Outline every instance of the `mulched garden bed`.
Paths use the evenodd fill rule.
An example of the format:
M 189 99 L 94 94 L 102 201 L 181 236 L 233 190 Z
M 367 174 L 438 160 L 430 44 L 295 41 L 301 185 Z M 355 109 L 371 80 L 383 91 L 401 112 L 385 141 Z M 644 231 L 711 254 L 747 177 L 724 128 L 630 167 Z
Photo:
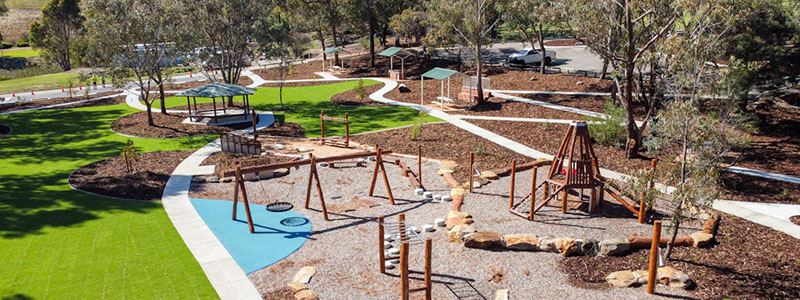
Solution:
M 12 128 L 8 126 L 0 124 L 0 137 L 7 135 L 12 131 Z
M 85 100 L 84 95 L 76 93 L 74 97 L 67 97 L 48 99 L 33 100 L 32 102 L 27 102 L 10 106 L 0 106 L 0 112 L 15 111 L 48 106 L 52 105 Z M 120 94 L 119 90 L 118 91 L 107 92 L 90 95 L 90 99 L 107 97 L 109 100 L 98 100 L 80 104 L 65 106 L 59 108 L 73 108 L 77 107 L 101 105 L 113 103 L 117 103 L 116 100 L 110 100 L 115 98 L 108 98 L 108 96 Z M 124 97 L 122 97 L 123 101 L 124 103 Z
M 581 42 L 576 39 L 572 38 L 573 39 L 566 39 L 550 40 L 546 40 L 545 43 L 545 47 L 550 46 L 574 46 L 579 43 Z M 538 41 L 537 43 L 537 48 L 538 46 Z
M 735 162 L 737 166 L 800 177 L 800 137 L 796 133 L 800 131 L 800 114 L 796 111 L 777 107 L 773 103 L 768 101 L 766 105 L 757 108 L 755 112 L 759 120 L 758 131 L 749 134 L 750 142 L 746 148 L 741 150 Z
M 80 168 L 69 178 L 69 184 L 78 189 L 106 196 L 138 200 L 160 200 L 165 186 L 171 174 L 178 164 L 195 151 L 164 151 L 161 152 L 138 153 L 138 160 L 133 161 L 133 172 L 129 174 L 126 169 L 124 159 L 119 156 L 96 162 Z
M 289 73 L 286 77 L 286 80 L 292 80 L 307 79 L 320 78 L 313 73 L 317 72 L 322 72 L 322 61 L 318 60 L 314 60 L 292 65 Z M 278 67 L 272 67 L 255 70 L 252 71 L 261 77 L 265 80 L 280 80 L 280 73 Z M 329 63 L 325 62 L 327 68 Z
M 710 248 L 676 247 L 669 264 L 677 269 L 686 272 L 699 286 L 692 292 L 693 296 L 704 299 L 800 299 L 800 259 L 800 241 L 788 235 L 734 216 L 724 214 L 717 238 L 718 244 Z M 613 271 L 647 269 L 649 250 L 641 250 L 635 253 L 622 257 L 570 257 L 561 260 L 561 270 L 568 274 L 570 283 L 582 288 L 606 287 L 604 277 Z
M 223 171 L 233 169 L 237 160 L 240 164 L 240 167 L 246 167 L 260 165 L 271 164 L 296 160 L 292 157 L 270 155 L 266 156 L 248 154 L 244 154 L 224 152 L 216 152 L 204 160 L 200 165 L 215 165 L 215 174 L 219 174 Z
M 223 126 L 209 126 L 185 124 L 181 123 L 187 118 L 187 114 L 172 114 L 166 115 L 162 114 L 156 110 L 152 112 L 153 120 L 156 126 L 149 126 L 147 119 L 147 112 L 143 111 L 127 115 L 112 122 L 111 127 L 114 131 L 122 134 L 146 138 L 175 138 L 209 134 L 216 134 L 231 131 L 231 128 Z
M 358 95 L 356 90 L 352 90 L 346 91 L 342 93 L 337 94 L 331 97 L 330 101 L 334 104 L 338 105 L 355 106 L 389 106 L 383 103 L 374 101 L 369 98 L 369 95 L 383 88 L 384 84 L 374 84 L 376 85 L 364 86 L 364 99 L 358 99 Z
M 556 104 L 569 107 L 576 108 L 599 113 L 606 113 L 604 110 L 605 103 L 608 101 L 608 97 L 594 96 L 577 96 L 555 95 L 518 95 L 521 97 L 534 100 Z M 637 120 L 642 120 L 646 113 L 645 107 L 638 102 L 634 103 L 634 115 Z
M 450 124 L 439 123 L 423 125 L 421 137 L 417 140 L 412 140 L 410 136 L 410 127 L 350 136 L 352 140 L 362 144 L 378 145 L 383 149 L 405 154 L 416 155 L 418 145 L 422 146 L 423 156 L 436 159 L 456 161 L 459 165 L 453 176 L 462 182 L 468 180 L 469 152 L 475 152 L 475 164 L 479 170 L 485 170 L 509 167 L 513 158 L 519 163 L 533 161 L 533 159 L 516 153 L 481 137 L 468 132 Z
M 794 223 L 795 224 L 800 226 L 800 215 L 798 215 L 790 217 L 790 221 Z
M 540 118 L 553 119 L 576 120 L 585 120 L 586 116 L 561 110 L 553 109 L 541 106 L 493 97 L 487 101 L 480 105 L 476 106 L 471 110 L 465 110 L 457 113 L 459 114 L 481 116 L 511 117 L 524 118 Z
M 500 121 L 468 120 L 471 123 L 517 142 L 542 152 L 554 155 L 558 150 L 568 127 L 566 124 L 554 124 L 522 122 Z M 598 162 L 600 167 L 620 172 L 626 173 L 645 168 L 650 166 L 650 158 L 644 158 L 626 159 L 624 150 L 619 148 L 604 146 L 594 143 L 593 148 L 598 157 Z
M 305 129 L 300 125 L 296 123 L 285 122 L 278 126 L 272 126 L 264 128 L 258 130 L 259 137 L 266 136 L 294 137 L 305 137 Z
M 795 204 L 800 204 L 800 184 L 797 184 L 752 176 L 726 172 L 722 174 L 723 183 L 721 199 L 740 201 L 770 203 Z

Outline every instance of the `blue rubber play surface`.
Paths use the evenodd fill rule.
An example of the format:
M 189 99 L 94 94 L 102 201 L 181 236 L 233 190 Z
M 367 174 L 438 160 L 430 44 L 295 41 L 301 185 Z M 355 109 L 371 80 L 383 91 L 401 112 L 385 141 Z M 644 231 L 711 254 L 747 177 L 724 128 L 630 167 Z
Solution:
M 249 233 L 248 226 L 243 204 L 239 202 L 237 210 L 237 220 L 231 220 L 232 202 L 228 201 L 203 199 L 190 199 L 193 206 L 203 220 L 239 266 L 248 274 L 271 265 L 285 258 L 298 249 L 304 244 L 310 235 L 312 228 L 310 221 L 301 214 L 293 211 L 279 212 L 268 212 L 263 205 L 250 205 L 255 230 L 253 234 Z

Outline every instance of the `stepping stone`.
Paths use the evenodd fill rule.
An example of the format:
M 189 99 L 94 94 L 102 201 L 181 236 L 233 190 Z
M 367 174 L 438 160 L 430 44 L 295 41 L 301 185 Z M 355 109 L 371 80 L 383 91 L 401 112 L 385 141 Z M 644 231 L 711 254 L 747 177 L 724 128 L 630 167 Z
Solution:
M 390 242 L 394 240 L 391 234 L 384 234 L 384 239 L 385 241 L 389 241 Z
M 444 227 L 446 226 L 445 219 L 441 218 L 436 218 L 434 224 L 439 227 Z
M 367 158 L 369 159 L 367 160 L 372 161 L 376 161 L 376 157 L 374 156 L 372 156 Z
M 327 162 L 326 162 L 319 163 L 319 166 L 322 167 L 327 167 L 328 165 L 328 163 Z
M 416 188 L 415 190 L 415 194 L 418 195 L 423 195 L 424 191 L 424 189 L 420 188 Z
M 424 192 L 423 195 L 425 199 L 432 199 L 433 193 L 431 192 Z
M 212 176 L 210 177 L 206 177 L 205 180 L 206 183 L 216 183 L 220 182 L 220 178 L 216 176 Z
M 391 248 L 393 247 L 391 243 L 387 241 L 384 242 L 384 247 L 387 248 Z
M 443 195 L 441 198 L 441 199 L 443 202 L 447 202 L 452 201 L 452 199 L 450 195 Z
M 385 268 L 388 269 L 394 269 L 395 267 L 391 262 L 387 261 L 385 261 L 384 264 Z
M 307 284 L 309 283 L 311 278 L 316 272 L 316 267 L 306 266 L 302 268 L 296 273 L 292 282 L 297 282 Z
M 302 148 L 297 148 L 297 151 L 300 152 L 312 152 L 313 150 L 313 148 L 301 147 Z
M 202 183 L 206 181 L 205 177 L 201 176 L 194 176 L 191 181 L 194 183 Z
M 418 232 L 420 232 L 418 228 L 416 227 L 411 227 L 407 230 L 410 232 L 420 233 Z
M 278 150 L 282 150 L 286 149 L 286 146 L 282 144 L 278 143 L 272 146 L 273 149 Z
M 423 230 L 426 232 L 433 232 L 435 230 L 433 226 L 434 225 L 426 224 L 424 225 L 423 226 Z
M 343 197 L 339 195 L 335 195 L 330 198 L 333 200 L 341 199 Z
M 393 259 L 389 261 L 390 263 L 394 264 L 398 264 L 400 263 L 400 259 Z
M 399 255 L 400 253 L 400 249 L 396 248 L 392 248 L 388 250 L 388 253 L 391 255 Z
M 441 201 L 442 197 L 443 196 L 436 194 L 438 195 L 433 195 L 433 200 L 436 201 Z

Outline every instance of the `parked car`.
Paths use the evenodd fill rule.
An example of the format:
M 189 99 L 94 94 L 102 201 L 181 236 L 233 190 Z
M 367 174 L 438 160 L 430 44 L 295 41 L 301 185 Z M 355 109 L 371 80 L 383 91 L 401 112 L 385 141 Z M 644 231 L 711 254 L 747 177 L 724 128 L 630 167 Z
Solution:
M 525 48 L 519 52 L 511 55 L 505 60 L 507 64 L 523 65 L 540 64 L 542 59 L 541 51 L 538 49 Z M 550 63 L 556 59 L 556 51 L 546 51 L 546 55 L 544 59 L 546 65 L 550 65 Z

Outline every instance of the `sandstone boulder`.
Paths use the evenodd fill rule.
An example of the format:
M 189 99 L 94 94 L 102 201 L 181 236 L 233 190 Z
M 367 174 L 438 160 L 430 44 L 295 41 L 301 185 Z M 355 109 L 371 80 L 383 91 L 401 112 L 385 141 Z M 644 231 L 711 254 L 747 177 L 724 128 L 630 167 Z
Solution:
M 569 256 L 575 255 L 580 253 L 580 246 L 576 239 L 570 238 L 559 238 L 555 240 L 555 245 L 559 253 L 566 257 Z
M 449 230 L 456 226 L 461 225 L 465 225 L 473 223 L 472 217 L 468 213 L 450 210 L 446 222 L 446 228 Z
M 587 256 L 596 256 L 599 250 L 599 243 L 597 240 L 593 239 L 584 239 L 582 240 L 578 240 L 578 244 L 580 245 L 580 254 Z
M 316 272 L 316 268 L 311 266 L 306 266 L 302 268 L 296 273 L 296 274 L 293 279 L 292 282 L 297 282 L 307 284 L 309 283 L 311 278 Z
M 694 288 L 695 284 L 689 277 L 688 275 L 680 271 L 669 266 L 658 268 L 657 279 L 658 283 L 669 286 L 674 287 L 686 289 L 690 289 Z
M 634 284 L 640 284 L 642 285 L 647 284 L 648 278 L 648 271 L 644 270 L 638 270 L 634 272 L 637 282 Z
M 508 300 L 509 298 L 509 290 L 507 289 L 501 289 L 496 291 L 494 300 Z
M 702 232 L 695 232 L 691 234 L 691 237 L 693 241 L 693 247 L 703 247 L 707 246 L 711 244 L 714 237 L 711 233 L 707 233 L 700 231 Z
M 485 249 L 489 249 L 502 246 L 502 241 L 501 243 L 502 235 L 495 232 L 481 231 L 464 236 L 465 247 L 470 248 Z
M 216 183 L 220 182 L 220 178 L 216 176 L 209 176 L 211 177 L 206 177 L 205 180 L 206 183 Z
M 456 187 L 456 188 L 451 189 L 450 194 L 451 198 L 454 199 L 460 196 L 463 196 L 467 194 L 466 189 L 460 187 Z
M 307 289 L 303 290 L 302 290 L 294 295 L 295 299 L 298 300 L 318 300 L 319 298 L 319 294 L 312 290 Z
M 508 235 L 504 235 L 502 240 L 505 248 L 513 250 L 524 251 L 535 251 L 539 250 L 539 240 L 537 236 L 529 234 L 510 234 Z
M 471 225 L 465 225 L 459 225 L 455 226 L 448 231 L 448 236 L 451 242 L 463 242 L 466 235 L 477 232 Z
M 634 272 L 628 270 L 620 271 L 614 272 L 605 277 L 607 283 L 614 287 L 623 288 L 629 287 L 634 285 L 638 283 L 637 275 Z
M 447 170 L 454 171 L 455 169 L 458 165 L 455 161 L 449 160 L 442 160 L 440 163 L 440 170 Z
M 303 290 L 307 289 L 307 288 L 306 284 L 301 283 L 297 282 L 290 282 L 288 285 L 289 289 L 293 292 L 291 293 L 296 293 Z
M 498 180 L 499 178 L 499 176 L 495 173 L 491 171 L 485 171 L 481 172 L 481 177 L 490 180 Z
M 611 239 L 605 240 L 599 242 L 599 251 L 598 255 L 603 256 L 618 256 L 626 254 L 629 251 L 630 247 L 629 241 L 626 239 L 620 238 Z
M 539 249 L 540 251 L 549 252 L 558 252 L 558 250 L 556 246 L 556 238 L 555 238 L 551 236 L 547 236 L 549 237 L 540 238 L 539 241 Z

